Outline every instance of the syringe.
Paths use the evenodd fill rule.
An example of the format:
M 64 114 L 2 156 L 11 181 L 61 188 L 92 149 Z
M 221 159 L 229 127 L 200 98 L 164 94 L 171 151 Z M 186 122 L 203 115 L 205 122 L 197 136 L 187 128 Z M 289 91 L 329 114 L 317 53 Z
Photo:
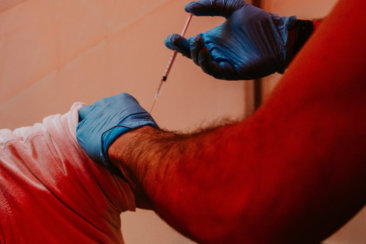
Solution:
M 151 114 L 152 112 L 157 100 L 161 93 L 162 87 L 164 82 L 166 82 L 171 69 L 177 55 L 177 51 L 175 49 L 174 51 L 170 58 L 163 75 L 156 92 L 154 98 L 154 100 L 150 111 Z M 180 35 L 183 36 L 184 36 L 187 30 L 189 25 L 192 18 L 192 13 L 190 13 L 187 19 L 182 31 Z

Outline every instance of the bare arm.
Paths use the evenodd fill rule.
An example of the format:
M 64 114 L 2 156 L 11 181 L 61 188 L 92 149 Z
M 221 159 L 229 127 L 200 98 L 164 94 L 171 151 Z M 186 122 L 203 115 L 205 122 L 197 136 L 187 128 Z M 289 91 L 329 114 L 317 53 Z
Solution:
M 324 22 L 295 59 L 270 99 L 249 120 L 191 136 L 180 136 L 146 127 L 127 133 L 119 138 L 109 149 L 109 156 L 114 163 L 124 170 L 137 187 L 141 189 L 155 211 L 170 224 L 183 233 L 200 242 L 253 243 L 317 243 L 332 233 L 349 219 L 365 204 L 366 182 L 366 118 L 364 114 L 366 107 L 366 90 L 364 60 L 366 53 L 366 36 L 361 29 L 365 22 L 361 13 L 365 6 L 363 1 L 341 0 L 333 12 Z

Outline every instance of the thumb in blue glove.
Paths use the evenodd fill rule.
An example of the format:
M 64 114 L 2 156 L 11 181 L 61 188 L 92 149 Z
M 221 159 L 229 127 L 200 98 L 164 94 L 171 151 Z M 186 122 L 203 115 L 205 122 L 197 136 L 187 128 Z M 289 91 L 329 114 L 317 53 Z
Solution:
M 201 67 L 203 71 L 219 79 L 233 80 L 252 79 L 259 78 L 275 72 L 283 72 L 287 65 L 288 60 L 286 60 L 287 52 L 286 47 L 289 27 L 296 21 L 296 17 L 281 17 L 269 13 L 259 8 L 253 6 L 242 0 L 200 0 L 200 1 L 188 3 L 185 8 L 187 12 L 192 13 L 197 16 L 221 16 L 226 18 L 226 22 L 206 32 L 187 39 L 177 34 L 173 34 L 167 37 L 165 41 L 165 45 L 172 50 L 176 50 L 186 56 L 193 59 L 194 62 Z
M 149 113 L 145 111 L 131 95 L 124 93 L 102 99 L 89 106 L 85 106 L 80 109 L 79 113 L 80 121 L 77 127 L 76 134 L 77 140 L 89 157 L 94 161 L 102 164 L 114 172 L 116 172 L 115 168 L 108 158 L 108 147 L 122 134 L 134 129 L 147 125 L 155 127 L 158 127 Z

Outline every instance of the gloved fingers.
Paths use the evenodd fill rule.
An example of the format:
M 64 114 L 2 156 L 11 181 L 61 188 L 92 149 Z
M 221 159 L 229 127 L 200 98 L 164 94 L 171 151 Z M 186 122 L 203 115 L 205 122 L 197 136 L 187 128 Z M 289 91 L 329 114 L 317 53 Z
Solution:
M 191 53 L 192 59 L 194 63 L 201 67 L 204 72 L 213 76 L 216 78 L 221 79 L 229 79 L 230 75 L 230 71 L 233 71 L 233 69 L 230 69 L 231 65 L 226 62 L 223 61 L 219 63 L 213 60 L 210 53 L 208 49 L 204 44 L 204 41 L 202 36 L 200 35 L 194 36 L 196 37 L 191 38 L 190 47 L 191 45 Z M 223 67 L 227 69 L 223 69 L 223 68 Z
M 218 63 L 213 60 L 212 59 L 212 58 L 207 47 L 203 47 L 197 56 L 198 64 L 204 72 L 213 76 L 216 78 L 221 78 L 221 68 Z
M 195 64 L 199 65 L 199 54 L 202 49 L 204 46 L 204 41 L 202 36 L 200 35 L 196 35 L 196 36 L 191 38 L 190 41 L 190 53 L 191 57 Z
M 185 38 L 178 34 L 171 34 L 173 35 L 169 35 L 165 40 L 165 45 L 170 49 L 175 50 L 180 53 L 189 58 L 191 58 L 190 51 L 189 41 Z
M 185 10 L 197 16 L 216 16 L 229 17 L 236 10 L 247 4 L 247 3 L 242 0 L 198 0 L 200 1 L 192 2 L 188 3 L 185 7 Z
M 237 73 L 235 69 L 229 62 L 225 61 L 217 62 L 213 60 L 211 56 L 207 47 L 203 47 L 199 53 L 198 56 L 197 61 L 198 59 L 198 64 L 202 69 L 205 73 L 209 74 L 218 79 L 232 80 L 236 80 L 236 75 Z
M 229 62 L 225 61 L 221 61 L 219 64 L 219 65 L 221 69 L 221 77 L 226 80 L 240 80 L 242 79 L 239 75 L 237 71 L 233 65 Z
M 109 102 L 109 103 L 116 104 L 116 101 L 118 101 L 117 104 L 119 104 L 122 106 L 127 106 L 127 104 L 130 106 L 140 106 L 136 98 L 131 95 L 127 93 L 123 92 L 123 93 L 118 94 L 112 97 L 106 99 L 111 99 Z
M 83 106 L 79 111 L 79 121 L 83 120 L 87 115 L 90 111 L 91 106 L 87 105 L 85 106 Z

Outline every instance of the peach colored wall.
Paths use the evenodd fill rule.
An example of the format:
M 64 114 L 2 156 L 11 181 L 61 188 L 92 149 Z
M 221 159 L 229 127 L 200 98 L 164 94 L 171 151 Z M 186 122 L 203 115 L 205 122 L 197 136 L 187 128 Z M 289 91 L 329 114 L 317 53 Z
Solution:
M 145 108 L 150 108 L 154 93 L 171 52 L 163 46 L 165 36 L 173 32 L 180 32 L 187 15 L 183 10 L 184 4 L 189 1 L 157 0 L 131 1 L 112 0 L 108 1 L 96 0 L 91 1 L 75 0 L 54 1 L 40 0 L 27 0 L 4 10 L 0 14 L 0 126 L 11 128 L 30 124 L 49 114 L 66 111 L 73 101 L 92 102 L 100 98 L 124 91 L 134 94 Z M 188 60 L 178 57 L 153 115 L 163 128 L 188 130 L 221 116 L 241 117 L 246 113 L 244 103 L 247 98 L 244 94 L 244 89 L 250 83 L 218 81 L 204 74 Z M 218 18 L 194 18 L 188 34 L 204 30 L 222 21 Z
M 273 13 L 276 13 L 282 16 L 296 15 L 299 18 L 311 19 L 316 18 L 323 18 L 328 14 L 336 3 L 338 0 L 309 0 L 305 1 L 301 0 L 262 0 L 263 8 Z M 323 242 L 327 244 L 357 244 L 366 243 L 366 234 L 365 230 L 366 222 L 366 209 L 363 209 L 359 214 L 354 217 L 351 221 L 331 237 Z M 281 75 L 276 74 L 263 79 L 264 89 L 264 99 L 268 96 L 281 77 Z
M 163 44 L 165 37 L 172 32 L 180 32 L 187 16 L 183 9 L 188 0 L 164 0 L 64 0 L 60 1 L 40 0 L 0 0 L 0 128 L 14 128 L 39 122 L 46 115 L 66 112 L 74 101 L 83 101 L 89 103 L 101 98 L 121 92 L 128 92 L 135 96 L 143 106 L 149 109 L 155 92 L 171 53 Z M 153 113 L 154 117 L 162 128 L 187 131 L 212 123 L 221 117 L 241 118 L 252 112 L 251 82 L 225 82 L 216 80 L 206 75 L 190 61 L 178 55 L 166 85 Z M 127 243 L 190 243 L 175 232 L 150 211 L 137 211 L 137 213 L 122 213 L 124 237 Z M 218 24 L 222 18 L 193 18 L 188 34 L 198 33 Z

